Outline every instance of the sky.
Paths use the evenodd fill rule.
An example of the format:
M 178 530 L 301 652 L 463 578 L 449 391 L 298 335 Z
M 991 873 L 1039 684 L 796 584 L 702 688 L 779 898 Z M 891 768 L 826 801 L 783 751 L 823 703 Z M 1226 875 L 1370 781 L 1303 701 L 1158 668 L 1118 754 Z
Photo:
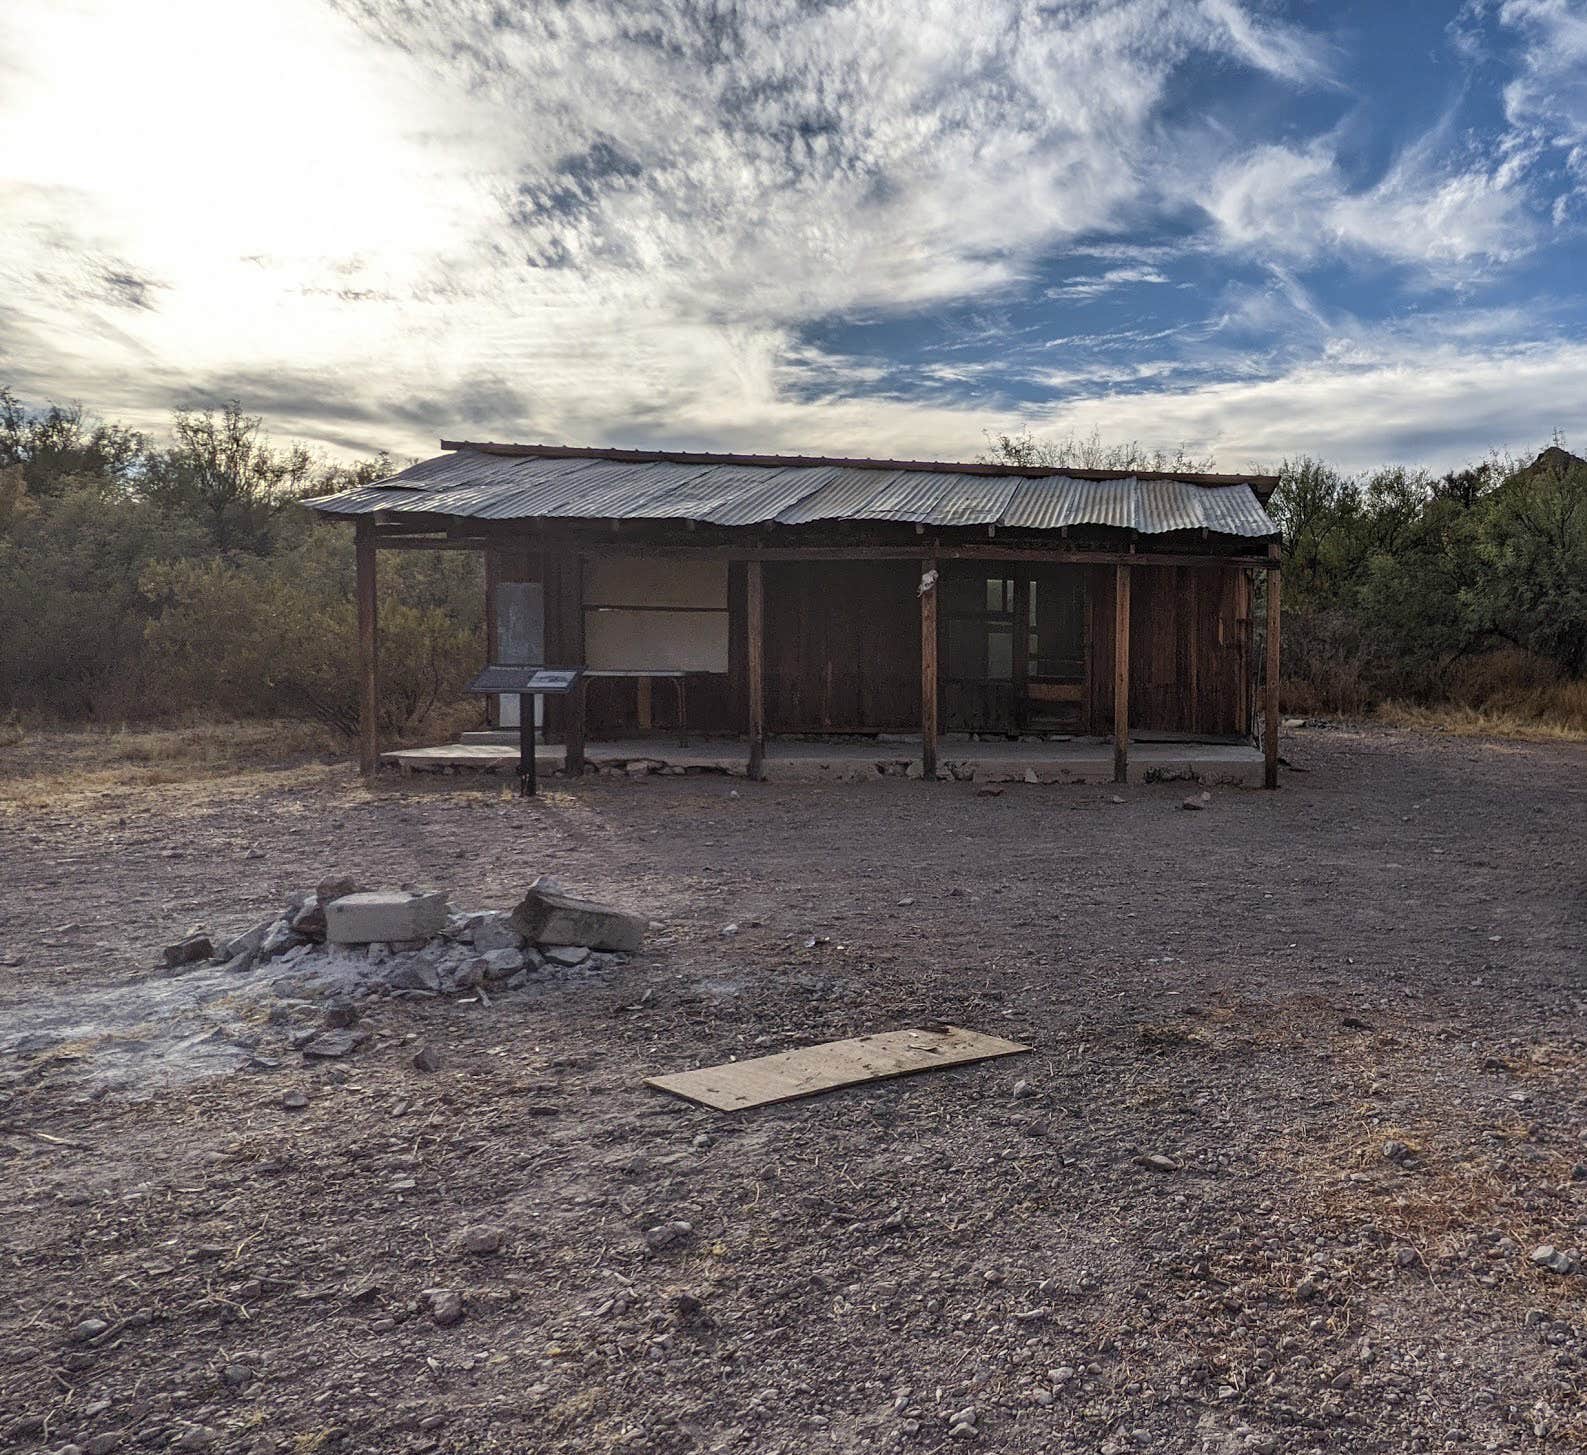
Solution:
M 1311 453 L 1354 471 L 1392 462 L 1448 469 L 1497 448 L 1533 452 L 1557 432 L 1580 449 L 1587 430 L 1587 0 L 650 0 L 8 0 L 0 9 L 0 381 L 29 403 L 80 401 L 102 416 L 161 431 L 175 408 L 238 400 L 280 440 L 302 440 L 332 455 L 433 455 L 438 437 L 921 458 L 976 458 L 994 431 L 1134 440 L 1248 469 Z

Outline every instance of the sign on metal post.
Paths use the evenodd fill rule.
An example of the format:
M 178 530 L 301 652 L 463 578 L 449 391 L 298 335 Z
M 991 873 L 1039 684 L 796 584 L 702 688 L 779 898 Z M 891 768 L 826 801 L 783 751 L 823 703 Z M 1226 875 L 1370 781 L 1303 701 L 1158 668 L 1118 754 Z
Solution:
M 519 699 L 519 767 L 520 791 L 523 796 L 533 796 L 536 792 L 535 697 L 545 695 L 562 695 L 573 692 L 584 669 L 490 664 L 468 684 L 467 692 L 478 695 L 516 694 Z

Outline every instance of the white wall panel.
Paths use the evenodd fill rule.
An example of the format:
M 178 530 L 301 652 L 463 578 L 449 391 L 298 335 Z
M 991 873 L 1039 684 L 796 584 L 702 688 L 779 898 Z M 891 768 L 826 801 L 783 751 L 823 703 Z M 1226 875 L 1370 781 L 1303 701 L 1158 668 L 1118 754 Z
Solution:
M 724 610 L 585 610 L 586 663 L 593 669 L 620 670 L 678 670 L 725 673 L 728 669 L 728 613 Z

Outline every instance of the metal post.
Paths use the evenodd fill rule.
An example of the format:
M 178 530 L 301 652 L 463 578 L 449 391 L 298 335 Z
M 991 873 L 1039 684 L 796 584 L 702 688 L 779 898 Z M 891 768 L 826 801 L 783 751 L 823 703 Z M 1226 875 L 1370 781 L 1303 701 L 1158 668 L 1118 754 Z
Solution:
M 537 792 L 536 763 L 535 698 L 533 693 L 518 693 L 519 709 L 519 738 L 520 756 L 519 771 L 521 796 L 534 796 Z

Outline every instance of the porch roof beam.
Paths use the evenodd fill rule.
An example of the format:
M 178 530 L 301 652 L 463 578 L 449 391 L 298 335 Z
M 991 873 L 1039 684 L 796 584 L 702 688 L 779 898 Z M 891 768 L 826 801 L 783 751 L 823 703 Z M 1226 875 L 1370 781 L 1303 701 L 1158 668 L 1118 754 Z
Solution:
M 1016 545 L 962 544 L 928 540 L 912 545 L 863 544 L 782 546 L 649 544 L 638 540 L 623 544 L 535 532 L 497 531 L 469 537 L 429 535 L 376 529 L 375 540 L 384 549 L 479 550 L 511 543 L 526 549 L 560 548 L 587 558 L 638 557 L 736 561 L 863 560 L 919 560 L 923 553 L 950 560 L 1026 561 L 1059 564 L 1124 565 L 1201 565 L 1240 569 L 1280 570 L 1269 555 L 1169 551 L 1078 549 L 1068 543 L 1048 548 Z

